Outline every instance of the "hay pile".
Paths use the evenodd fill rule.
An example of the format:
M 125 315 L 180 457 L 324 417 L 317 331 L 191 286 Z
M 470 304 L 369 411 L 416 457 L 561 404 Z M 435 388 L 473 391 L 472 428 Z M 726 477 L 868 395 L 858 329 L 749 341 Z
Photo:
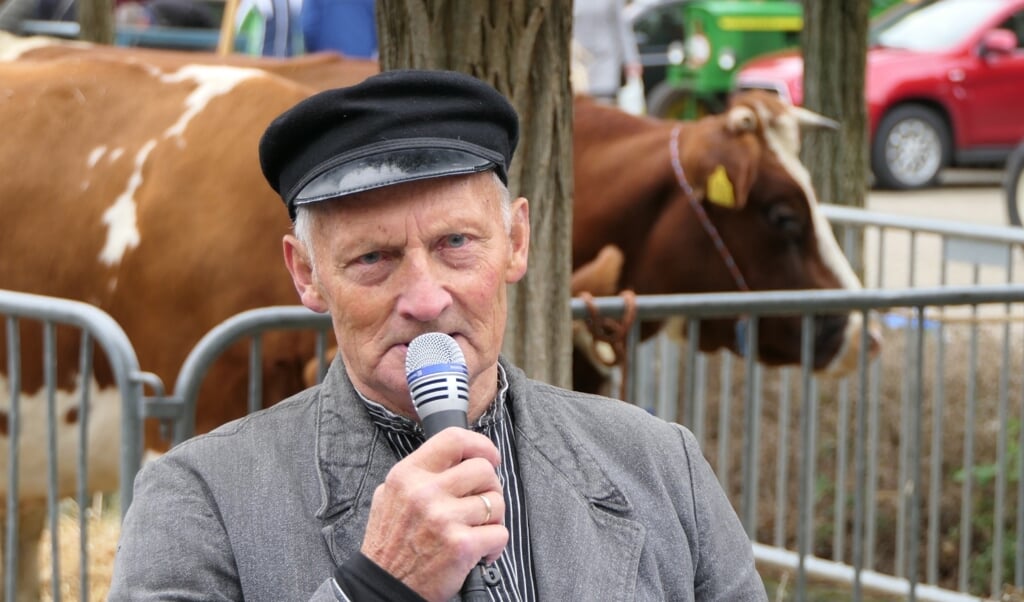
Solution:
M 86 509 L 88 569 L 88 600 L 100 602 L 106 600 L 110 585 L 119 530 L 119 511 L 116 504 L 106 506 L 100 501 Z M 58 524 L 60 584 L 60 597 L 64 600 L 79 600 L 81 591 L 80 568 L 79 514 L 77 505 L 66 500 L 61 506 Z M 53 569 L 50 541 L 50 530 L 46 529 L 43 535 L 40 558 L 40 587 L 43 602 L 50 602 L 54 599 L 51 580 Z

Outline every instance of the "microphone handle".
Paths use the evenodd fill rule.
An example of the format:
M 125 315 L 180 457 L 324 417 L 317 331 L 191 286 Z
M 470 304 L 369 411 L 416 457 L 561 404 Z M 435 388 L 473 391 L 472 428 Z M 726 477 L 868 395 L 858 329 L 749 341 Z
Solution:
M 473 567 L 467 576 L 460 591 L 460 597 L 463 602 L 488 602 L 490 599 L 485 582 L 484 572 L 485 568 L 482 561 Z
M 493 576 L 488 573 L 488 569 L 481 560 L 469 572 L 460 591 L 460 597 L 463 602 L 489 602 L 491 598 L 487 590 L 487 580 L 501 579 L 498 575 Z M 453 426 L 461 428 L 468 428 L 466 412 L 458 410 L 446 410 L 435 412 L 421 418 L 422 427 L 426 437 L 430 438 L 444 429 Z
M 461 428 L 468 428 L 466 412 L 461 410 L 444 410 L 434 412 L 421 418 L 422 429 L 426 438 L 431 438 L 442 430 L 448 427 L 453 426 Z

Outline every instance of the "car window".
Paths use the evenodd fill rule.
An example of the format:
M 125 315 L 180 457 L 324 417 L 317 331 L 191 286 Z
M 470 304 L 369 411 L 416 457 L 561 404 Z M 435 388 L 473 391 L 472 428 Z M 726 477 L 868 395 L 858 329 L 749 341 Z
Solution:
M 1018 11 L 999 26 L 1001 29 L 1005 29 L 1015 34 L 1017 39 L 1017 49 L 1019 50 L 1024 49 L 1024 11 Z
M 1004 7 L 1004 0 L 949 0 L 921 5 L 918 9 L 907 12 L 897 19 L 889 20 L 872 30 L 872 45 L 920 51 L 940 51 L 951 47 L 961 42 L 994 13 Z

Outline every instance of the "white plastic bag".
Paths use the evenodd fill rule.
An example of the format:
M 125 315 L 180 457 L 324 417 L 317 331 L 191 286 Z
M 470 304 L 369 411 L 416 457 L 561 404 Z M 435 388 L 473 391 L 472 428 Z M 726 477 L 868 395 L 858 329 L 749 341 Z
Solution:
M 646 105 L 645 96 L 642 78 L 639 76 L 630 76 L 623 87 L 618 92 L 617 97 L 617 101 L 619 108 L 626 112 L 636 115 L 642 115 L 646 114 Z

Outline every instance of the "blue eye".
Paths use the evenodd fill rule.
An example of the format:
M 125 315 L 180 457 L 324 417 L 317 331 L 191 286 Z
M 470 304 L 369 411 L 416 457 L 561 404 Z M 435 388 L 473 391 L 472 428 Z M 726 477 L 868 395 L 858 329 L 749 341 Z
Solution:
M 367 265 L 371 265 L 380 262 L 383 258 L 383 253 L 379 252 L 373 252 L 362 255 L 359 259 L 360 263 Z
M 447 243 L 449 247 L 457 248 L 465 245 L 467 241 L 467 237 L 462 234 L 452 234 L 447 237 Z

